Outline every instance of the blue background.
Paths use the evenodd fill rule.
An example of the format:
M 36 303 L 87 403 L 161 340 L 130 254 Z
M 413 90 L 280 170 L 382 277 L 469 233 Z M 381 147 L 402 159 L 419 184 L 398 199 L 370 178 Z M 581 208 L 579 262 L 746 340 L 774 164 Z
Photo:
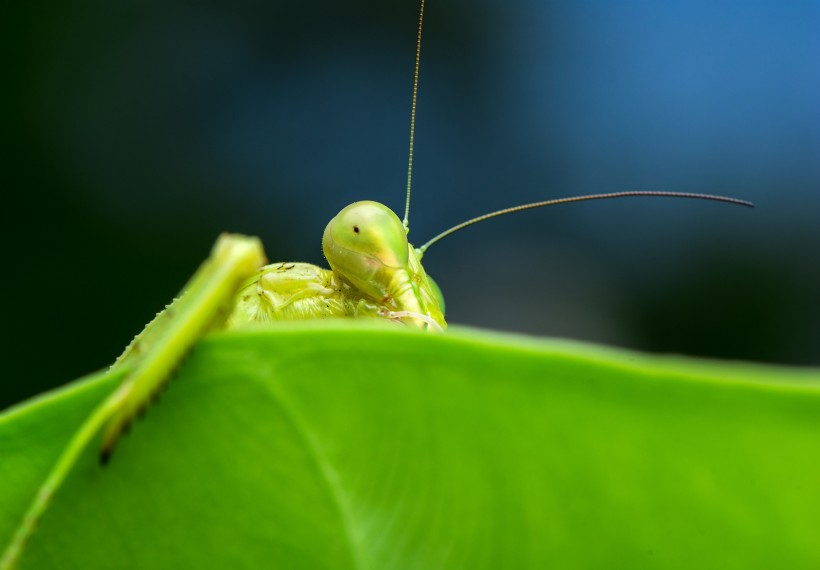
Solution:
M 528 0 L 430 0 L 427 7 L 422 57 L 410 238 L 417 243 L 470 216 L 524 202 L 588 193 L 641 189 L 720 193 L 753 200 L 756 210 L 682 200 L 636 199 L 560 206 L 495 220 L 453 236 L 429 250 L 424 264 L 446 293 L 449 323 L 576 338 L 646 350 L 781 363 L 820 365 L 820 3 L 799 1 L 555 2 Z M 323 263 L 320 242 L 325 223 L 345 204 L 360 199 L 378 199 L 402 213 L 417 5 L 414 1 L 216 2 L 48 2 L 9 5 L 1 30 L 5 58 L 2 115 L 5 240 L 2 405 L 109 364 L 133 335 L 178 292 L 222 230 L 262 236 L 270 259 Z

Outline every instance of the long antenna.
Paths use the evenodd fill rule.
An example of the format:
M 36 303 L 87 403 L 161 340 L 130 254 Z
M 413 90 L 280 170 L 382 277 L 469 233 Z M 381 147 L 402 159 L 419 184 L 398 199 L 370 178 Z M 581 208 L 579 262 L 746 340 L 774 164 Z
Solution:
M 422 26 L 424 10 L 424 0 L 421 0 L 420 5 L 415 61 L 411 109 L 410 131 L 409 140 L 409 151 L 407 177 L 406 200 L 404 218 L 402 223 L 405 231 L 409 231 L 409 216 L 411 189 L 413 158 L 415 121 L 417 101 L 419 70 L 422 30 Z
M 647 196 L 660 197 L 684 198 L 709 200 L 750 207 L 755 207 L 752 202 L 729 197 L 707 194 L 680 192 L 654 191 L 624 191 L 618 192 L 597 194 L 563 198 L 531 203 L 503 209 L 482 215 L 463 222 L 439 234 L 417 249 L 417 253 L 420 258 L 430 246 L 447 236 L 476 223 L 492 218 L 520 211 L 553 205 L 591 200 Z

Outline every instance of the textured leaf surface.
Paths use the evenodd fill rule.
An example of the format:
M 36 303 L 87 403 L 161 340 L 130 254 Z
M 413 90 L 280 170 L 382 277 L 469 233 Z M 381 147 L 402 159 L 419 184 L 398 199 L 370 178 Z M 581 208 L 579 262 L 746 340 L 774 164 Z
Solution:
M 816 371 L 652 357 L 556 340 L 536 340 L 455 329 L 442 336 L 348 323 L 271 328 L 214 335 L 197 346 L 160 400 L 121 442 L 108 468 L 98 466 L 96 449 L 89 449 L 56 497 L 23 555 L 22 568 L 259 568 L 378 569 L 600 567 L 820 568 L 820 373 Z M 113 388 L 117 378 L 102 377 L 86 381 L 0 415 L 0 543 L 5 544 L 21 514 L 63 444 L 94 405 Z

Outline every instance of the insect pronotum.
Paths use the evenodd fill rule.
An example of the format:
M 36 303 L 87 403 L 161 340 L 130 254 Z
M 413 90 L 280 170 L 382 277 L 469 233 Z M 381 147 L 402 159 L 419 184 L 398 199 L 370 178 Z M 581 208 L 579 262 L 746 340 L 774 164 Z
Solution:
M 385 205 L 370 201 L 357 202 L 342 209 L 328 224 L 323 235 L 323 251 L 331 269 L 304 263 L 274 263 L 267 266 L 264 252 L 258 238 L 232 234 L 221 234 L 205 262 L 195 273 L 179 297 L 145 327 L 110 368 L 124 378 L 118 389 L 102 402 L 80 426 L 39 489 L 0 559 L 0 570 L 13 569 L 24 546 L 51 499 L 86 446 L 102 430 L 101 462 L 107 462 L 122 431 L 151 400 L 198 339 L 211 330 L 241 327 L 249 323 L 341 317 L 384 319 L 430 332 L 441 332 L 446 328 L 441 291 L 424 270 L 420 260 L 431 245 L 454 232 L 481 221 L 519 211 L 551 205 L 590 200 L 644 196 L 702 199 L 752 207 L 750 202 L 728 197 L 703 194 L 656 191 L 625 191 L 555 199 L 507 208 L 465 221 L 437 235 L 416 249 L 408 241 L 414 134 L 424 2 L 420 2 L 412 94 L 405 211 L 403 221 Z

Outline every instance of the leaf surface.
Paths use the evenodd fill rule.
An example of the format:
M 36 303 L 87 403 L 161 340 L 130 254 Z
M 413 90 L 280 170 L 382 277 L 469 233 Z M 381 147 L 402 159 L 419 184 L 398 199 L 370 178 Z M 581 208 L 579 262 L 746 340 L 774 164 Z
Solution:
M 198 344 L 158 402 L 120 443 L 108 467 L 98 465 L 96 449 L 88 449 L 59 492 L 24 552 L 21 568 L 218 568 L 359 569 L 664 567 L 669 568 L 820 568 L 820 371 L 650 356 L 558 340 L 539 340 L 453 328 L 444 336 L 346 322 L 280 326 L 214 335 Z M 93 406 L 113 389 L 118 379 L 101 375 L 0 415 L 0 544 L 4 545 L 59 451 Z

